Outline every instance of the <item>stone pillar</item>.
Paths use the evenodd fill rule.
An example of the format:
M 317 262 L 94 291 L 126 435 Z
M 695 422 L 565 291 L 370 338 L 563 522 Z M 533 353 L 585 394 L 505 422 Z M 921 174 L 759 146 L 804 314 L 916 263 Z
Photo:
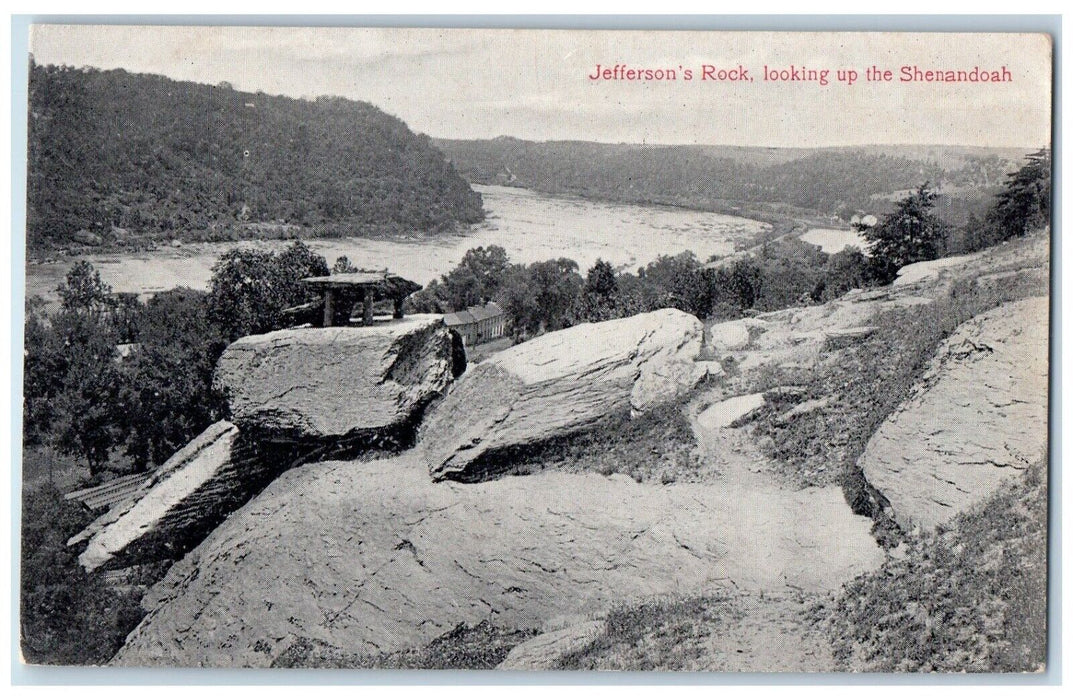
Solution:
M 365 291 L 363 306 L 363 325 L 369 326 L 373 324 L 373 311 L 374 293 L 372 288 L 368 286 Z
M 403 310 L 404 298 L 403 297 L 396 297 L 394 300 L 394 319 L 401 319 L 405 316 Z
M 334 320 L 333 315 L 334 311 L 333 304 L 333 290 L 330 288 L 325 288 L 323 327 L 332 327 Z

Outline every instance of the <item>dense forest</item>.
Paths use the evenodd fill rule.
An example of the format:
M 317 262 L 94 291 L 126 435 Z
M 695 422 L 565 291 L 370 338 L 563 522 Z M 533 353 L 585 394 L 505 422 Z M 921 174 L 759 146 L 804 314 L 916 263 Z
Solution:
M 937 206 L 945 219 L 958 226 L 972 213 L 980 216 L 1007 173 L 1019 166 L 1024 151 L 957 147 L 878 146 L 811 149 L 782 149 L 715 146 L 652 146 L 574 142 L 534 142 L 502 137 L 490 140 L 434 140 L 464 176 L 476 183 L 514 185 L 554 194 L 569 194 L 627 202 L 669 204 L 743 215 L 768 221 L 781 216 L 838 216 L 847 221 L 855 214 L 887 214 L 896 200 L 924 180 L 936 184 L 941 194 Z
M 425 136 L 412 133 L 406 124 L 371 105 L 336 97 L 320 97 L 313 101 L 237 91 L 225 83 L 212 86 L 114 70 L 44 66 L 31 62 L 29 88 L 28 204 L 27 241 L 31 253 L 80 245 L 134 245 L 155 240 L 219 240 L 306 235 L 365 235 L 408 230 L 436 232 L 482 219 L 482 201 Z

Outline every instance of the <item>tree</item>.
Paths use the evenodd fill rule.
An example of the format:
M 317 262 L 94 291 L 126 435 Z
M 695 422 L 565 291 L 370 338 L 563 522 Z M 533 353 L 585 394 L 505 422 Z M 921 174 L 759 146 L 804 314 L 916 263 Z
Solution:
M 584 289 L 577 301 L 571 315 L 579 322 L 595 322 L 607 320 L 618 317 L 617 301 L 618 291 L 618 283 L 614 269 L 609 262 L 598 259 L 592 268 L 588 271 Z
M 29 305 L 26 323 L 24 406 L 24 436 L 29 444 L 52 442 L 58 451 L 84 458 L 93 474 L 98 473 L 108 461 L 112 449 L 122 437 L 119 398 L 120 377 L 116 345 L 119 339 L 115 324 L 104 312 L 112 307 L 110 291 L 91 264 L 81 261 L 72 266 L 59 290 L 63 306 L 58 313 L 46 317 L 41 305 Z
M 50 439 L 52 426 L 55 416 L 55 407 L 53 399 L 59 388 L 66 365 L 66 353 L 62 342 L 44 311 L 44 301 L 37 297 L 35 303 L 28 303 L 25 323 L 23 392 L 24 410 L 23 438 L 26 445 L 40 444 Z
M 584 281 L 578 273 L 578 266 L 575 261 L 564 258 L 534 263 L 528 267 L 520 265 L 511 267 L 500 287 L 496 301 L 501 305 L 509 319 L 515 338 L 522 338 L 567 327 L 573 324 L 575 307 L 580 296 Z
M 863 288 L 872 283 L 870 263 L 868 259 L 858 247 L 848 246 L 841 251 L 830 256 L 823 274 L 822 284 L 816 290 L 814 297 L 816 301 L 828 301 L 839 297 L 852 289 Z
M 692 252 L 687 251 L 675 256 L 662 255 L 644 268 L 643 281 L 645 304 L 648 310 L 671 307 L 702 317 L 706 316 L 711 306 L 709 283 L 704 273 L 703 267 Z
M 119 395 L 120 375 L 117 362 L 116 335 L 110 325 L 91 315 L 64 310 L 52 318 L 52 330 L 55 335 L 45 352 L 60 354 L 45 360 L 42 365 L 52 367 L 51 420 L 50 431 L 56 442 L 56 448 L 62 452 L 83 457 L 92 474 L 97 474 L 109 460 L 111 450 L 121 439 Z
M 357 272 L 357 268 L 350 262 L 348 256 L 339 256 L 333 265 L 331 270 L 331 274 L 350 273 Z
M 90 314 L 98 317 L 116 305 L 111 297 L 111 287 L 102 282 L 99 272 L 88 262 L 83 260 L 75 263 L 66 275 L 64 283 L 57 289 L 64 309 L 75 313 Z
M 717 317 L 740 317 L 744 311 L 755 308 L 763 293 L 764 280 L 759 265 L 751 259 L 743 259 L 717 269 L 712 275 L 710 285 L 712 297 L 712 310 Z
M 925 182 L 915 192 L 898 202 L 894 212 L 885 216 L 876 226 L 858 228 L 871 245 L 869 250 L 877 277 L 883 284 L 892 281 L 901 267 L 919 261 L 935 259 L 944 253 L 947 230 L 946 225 L 933 211 L 939 195 Z
M 480 247 L 467 250 L 458 266 L 441 278 L 441 288 L 445 305 L 452 310 L 462 310 L 469 306 L 484 304 L 493 299 L 506 278 L 511 268 L 511 264 L 506 252 L 502 247 L 493 245 L 486 248 Z
M 234 249 L 227 251 L 213 267 L 208 304 L 209 316 L 230 341 L 246 335 L 263 333 L 280 328 L 284 322 L 282 310 L 312 300 L 313 295 L 301 283 L 302 278 L 327 275 L 329 271 L 325 259 L 314 253 L 299 240 L 277 255 L 272 252 L 248 249 Z
M 535 313 L 527 320 L 526 327 L 530 332 L 542 332 L 558 330 L 567 327 L 572 323 L 569 311 L 580 294 L 583 282 L 577 271 L 579 267 L 575 261 L 564 258 L 560 258 L 531 264 L 528 268 Z
M 1004 188 L 997 195 L 986 217 L 987 224 L 995 231 L 994 239 L 1000 241 L 1025 235 L 1029 231 L 1046 225 L 1050 222 L 1051 200 L 1051 153 L 1048 147 L 1027 156 L 1028 162 L 1016 172 L 1008 175 Z
M 187 289 L 176 289 L 155 295 L 147 304 L 139 320 L 140 334 L 139 345 L 127 365 L 123 399 L 129 411 L 128 424 L 127 451 L 138 467 L 161 463 L 219 417 L 222 412 L 222 399 L 212 390 L 212 377 L 216 362 L 228 343 L 223 331 L 210 320 L 206 312 L 208 294 Z
M 585 287 L 585 293 L 602 299 L 609 300 L 613 298 L 618 288 L 614 269 L 609 262 L 598 259 L 592 268 L 588 269 Z

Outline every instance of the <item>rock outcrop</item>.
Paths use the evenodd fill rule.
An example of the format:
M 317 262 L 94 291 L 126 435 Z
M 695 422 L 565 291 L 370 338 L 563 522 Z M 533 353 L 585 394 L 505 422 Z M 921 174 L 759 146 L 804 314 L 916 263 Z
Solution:
M 748 346 L 751 340 L 749 326 L 747 320 L 741 319 L 715 324 L 708 330 L 708 345 L 714 352 L 719 353 L 743 349 Z
M 763 392 L 754 394 L 738 396 L 715 403 L 700 413 L 697 418 L 698 424 L 707 429 L 712 429 L 729 427 L 765 405 L 765 398 Z
M 560 629 L 541 634 L 514 647 L 496 668 L 500 670 L 531 671 L 555 669 L 560 659 L 568 654 L 580 652 L 599 638 L 606 630 L 606 621 L 601 619 L 583 622 Z
M 503 455 L 592 428 L 605 418 L 623 411 L 641 412 L 687 393 L 705 374 L 707 369 L 695 362 L 703 341 L 703 326 L 695 317 L 671 308 L 622 319 L 576 326 L 566 330 L 550 333 L 499 353 L 471 368 L 455 385 L 422 425 L 419 442 L 434 478 L 475 481 L 497 472 Z
M 871 439 L 859 463 L 867 480 L 888 502 L 895 520 L 904 528 L 916 526 L 930 528 L 984 500 L 1005 479 L 1018 474 L 1045 454 L 1047 441 L 1048 333 L 1048 300 L 1042 296 L 1004 305 L 977 316 L 962 325 L 944 342 L 922 380 L 908 400 L 883 423 Z
M 242 338 L 227 348 L 218 362 L 214 383 L 227 397 L 232 421 L 244 430 L 253 429 L 264 435 L 296 439 L 355 438 L 396 430 L 409 425 L 416 415 L 465 368 L 464 353 L 457 336 L 444 326 L 439 316 L 417 315 L 385 325 L 315 329 L 291 329 Z
M 501 629 L 541 629 L 550 618 L 601 616 L 611 604 L 658 595 L 718 591 L 725 587 L 759 591 L 826 591 L 880 564 L 883 555 L 869 533 L 872 521 L 852 514 L 838 488 L 761 492 L 732 484 L 639 484 L 625 476 L 552 472 L 467 484 L 431 481 L 419 455 L 409 452 L 390 459 L 368 462 L 324 462 L 291 469 L 230 517 L 142 600 L 149 613 L 114 660 L 120 665 L 267 666 L 298 639 L 315 640 L 353 654 L 377 654 L 422 646 L 458 625 L 489 620 Z
M 267 459 L 259 448 L 242 442 L 237 427 L 227 422 L 218 422 L 207 429 L 155 471 L 139 498 L 118 505 L 89 526 L 85 532 L 71 540 L 90 539 L 79 560 L 85 569 L 112 568 L 179 556 L 195 545 L 233 510 L 244 503 L 270 480 L 289 466 L 285 459 Z

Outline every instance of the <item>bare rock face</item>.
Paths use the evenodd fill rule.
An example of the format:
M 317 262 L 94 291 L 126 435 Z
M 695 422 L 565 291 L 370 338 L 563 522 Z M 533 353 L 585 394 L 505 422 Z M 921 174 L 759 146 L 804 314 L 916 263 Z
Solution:
M 602 419 L 622 411 L 640 413 L 688 392 L 708 371 L 695 361 L 703 341 L 703 325 L 693 316 L 677 310 L 665 309 L 618 320 L 582 325 L 551 333 L 503 351 L 471 368 L 427 418 L 418 437 L 434 478 L 476 481 L 498 471 L 497 461 L 505 454 L 589 429 Z
M 749 344 L 751 339 L 748 324 L 743 320 L 735 320 L 713 325 L 709 330 L 709 347 L 716 352 L 722 352 L 745 349 Z
M 943 343 L 922 381 L 908 400 L 881 425 L 870 441 L 859 463 L 867 480 L 888 501 L 894 518 L 903 528 L 936 526 L 979 502 L 995 491 L 1003 480 L 1017 475 L 1044 455 L 1047 443 L 1048 329 L 1048 299 L 1039 297 L 1004 305 L 980 315 L 963 324 Z
M 90 541 L 78 560 L 89 571 L 101 568 L 116 568 L 180 555 L 196 544 L 233 510 L 245 502 L 288 465 L 287 459 L 271 459 L 240 439 L 238 428 L 229 422 L 221 421 L 211 426 L 157 469 L 138 498 L 118 505 L 89 526 L 84 533 Z M 71 541 L 85 539 L 81 533 Z
M 337 438 L 390 430 L 408 423 L 465 368 L 464 354 L 457 336 L 447 329 L 438 315 L 415 315 L 389 324 L 366 327 L 289 329 L 240 339 L 226 349 L 218 363 L 213 383 L 227 395 L 232 421 L 242 429 L 252 428 L 265 435 L 304 439 Z
M 181 561 L 142 599 L 148 614 L 113 662 L 124 666 L 267 666 L 303 638 L 357 655 L 374 655 L 423 646 L 462 623 L 473 625 L 488 619 L 500 629 L 544 629 L 552 618 L 580 619 L 601 617 L 612 604 L 663 595 L 741 590 L 761 591 L 828 591 L 882 563 L 883 554 L 870 534 L 871 520 L 852 514 L 839 488 L 759 491 L 732 483 L 640 484 L 625 476 L 547 472 L 468 484 L 430 481 L 421 456 L 412 451 L 382 461 L 311 463 L 286 472 L 215 530 L 200 546 Z
M 534 671 L 539 670 L 554 670 L 559 660 L 567 654 L 580 652 L 602 635 L 606 629 L 606 621 L 601 619 L 579 623 L 565 628 L 544 633 L 513 648 L 504 660 L 496 667 L 500 670 Z

